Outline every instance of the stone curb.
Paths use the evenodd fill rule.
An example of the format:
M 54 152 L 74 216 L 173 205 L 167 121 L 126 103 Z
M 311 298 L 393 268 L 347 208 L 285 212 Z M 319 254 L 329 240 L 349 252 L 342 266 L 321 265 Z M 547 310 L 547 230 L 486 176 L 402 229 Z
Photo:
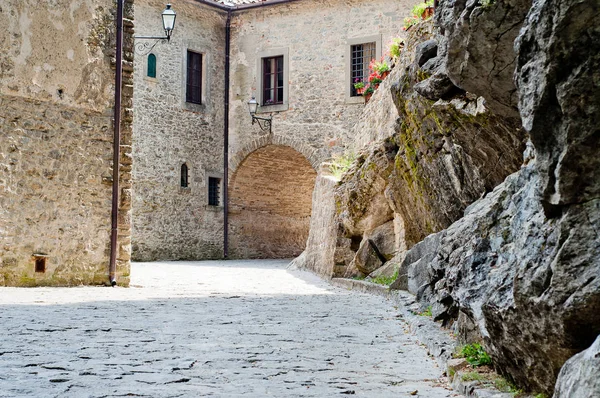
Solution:
M 341 278 L 333 278 L 329 281 L 334 286 L 345 289 L 384 297 L 393 301 L 402 317 L 408 324 L 411 332 L 415 334 L 418 340 L 427 347 L 429 353 L 435 357 L 439 365 L 448 374 L 448 363 L 457 345 L 456 341 L 450 333 L 444 330 L 429 317 L 417 315 L 418 306 L 413 295 L 405 291 L 391 290 L 386 286 L 364 281 Z M 481 388 L 481 383 L 474 381 L 464 382 L 461 377 L 462 372 L 456 372 L 452 380 L 450 380 L 453 390 L 467 397 L 478 398 L 513 398 L 513 394 L 500 392 L 494 389 Z

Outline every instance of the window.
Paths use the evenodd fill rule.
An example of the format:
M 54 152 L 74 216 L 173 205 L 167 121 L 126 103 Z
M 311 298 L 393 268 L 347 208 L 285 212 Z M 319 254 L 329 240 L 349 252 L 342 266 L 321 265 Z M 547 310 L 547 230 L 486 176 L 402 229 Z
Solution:
M 263 92 L 262 99 L 262 105 L 272 105 L 283 104 L 284 100 L 284 57 L 282 56 L 263 58 L 262 74 L 263 72 L 262 87 Z
M 150 54 L 148 55 L 147 64 L 147 76 L 152 78 L 156 78 L 156 64 L 157 66 L 156 59 L 156 55 L 154 54 Z
M 35 272 L 38 273 L 45 273 L 46 269 L 46 258 L 44 257 L 35 257 Z
M 181 187 L 184 188 L 188 188 L 189 184 L 189 172 L 188 167 L 184 162 L 181 167 Z
M 187 75 L 186 98 L 186 102 L 197 104 L 202 104 L 202 54 L 187 50 Z
M 377 58 L 377 46 L 375 41 L 367 43 L 351 45 L 351 66 L 350 64 L 351 71 L 350 75 L 351 79 L 350 84 L 350 92 L 352 97 L 358 96 L 353 84 L 358 81 L 367 81 L 369 74 L 369 64 L 371 60 Z
M 211 206 L 220 206 L 220 185 L 221 179 L 213 177 L 208 177 L 208 204 Z

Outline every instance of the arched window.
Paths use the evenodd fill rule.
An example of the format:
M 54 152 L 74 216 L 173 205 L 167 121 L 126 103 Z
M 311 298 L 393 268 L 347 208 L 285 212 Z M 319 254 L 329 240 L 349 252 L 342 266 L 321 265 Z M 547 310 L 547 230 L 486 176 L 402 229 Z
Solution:
M 181 187 L 186 188 L 187 188 L 189 184 L 188 179 L 189 179 L 188 172 L 188 167 L 184 162 L 181 167 Z
M 149 53 L 147 63 L 148 61 L 147 68 L 147 76 L 152 78 L 156 78 L 156 55 L 152 54 L 150 54 Z

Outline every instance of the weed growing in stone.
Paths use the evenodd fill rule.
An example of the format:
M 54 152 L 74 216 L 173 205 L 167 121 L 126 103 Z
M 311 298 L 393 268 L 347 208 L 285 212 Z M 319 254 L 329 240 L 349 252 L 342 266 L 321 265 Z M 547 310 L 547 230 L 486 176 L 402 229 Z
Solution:
M 466 382 L 471 381 L 475 381 L 484 382 L 489 380 L 485 377 L 486 376 L 475 371 L 471 371 L 473 372 L 468 372 L 461 375 L 461 379 Z
M 474 367 L 487 365 L 491 365 L 492 362 L 490 357 L 484 349 L 479 343 L 474 343 L 463 346 L 460 350 L 458 356 L 466 359 L 468 363 Z
M 498 377 L 494 379 L 494 387 L 500 391 L 507 393 L 511 393 L 514 397 L 519 396 L 523 394 L 523 391 L 519 389 L 511 382 L 502 377 Z
M 373 284 L 374 283 L 386 286 L 390 286 L 398 277 L 398 271 L 397 271 L 391 276 L 380 275 L 370 280 Z
M 345 172 L 349 170 L 352 164 L 357 158 L 357 154 L 352 151 L 348 151 L 341 154 L 333 155 L 332 160 L 330 164 L 330 170 L 332 174 L 336 179 L 340 180 L 342 176 Z
M 419 315 L 423 316 L 432 317 L 432 306 L 428 306 L 426 310 L 418 314 Z

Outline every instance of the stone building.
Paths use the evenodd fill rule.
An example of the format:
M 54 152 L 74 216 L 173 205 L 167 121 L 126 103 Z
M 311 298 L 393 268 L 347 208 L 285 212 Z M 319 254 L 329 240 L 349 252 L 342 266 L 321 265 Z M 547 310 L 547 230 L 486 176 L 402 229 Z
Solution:
M 0 285 L 30 286 L 43 285 L 107 284 L 110 254 L 116 252 L 118 283 L 128 285 L 130 260 L 223 258 L 226 238 L 230 258 L 294 257 L 304 250 L 308 234 L 313 189 L 319 165 L 333 153 L 342 151 L 351 139 L 350 130 L 365 106 L 362 97 L 352 95 L 352 79 L 365 73 L 369 59 L 380 57 L 389 39 L 401 35 L 400 26 L 412 3 L 407 0 L 250 1 L 180 0 L 172 2 L 178 16 L 171 42 L 157 44 L 148 52 L 134 51 L 134 44 L 143 44 L 144 40 L 134 41 L 133 19 L 137 35 L 162 35 L 160 15 L 165 5 L 163 0 L 125 1 L 125 54 L 118 190 L 118 203 L 112 197 L 113 171 L 116 3 L 108 0 L 58 0 L 41 4 L 32 0 L 6 0 L 0 7 L 0 22 L 9 30 L 0 40 Z M 253 124 L 246 105 L 253 95 L 260 104 L 257 117 L 273 117 L 272 129 Z M 111 245 L 112 203 L 118 204 L 117 242 Z M 226 216 L 229 235 L 225 236 Z
M 381 57 L 390 38 L 401 35 L 401 24 L 411 5 L 411 1 L 363 0 L 236 1 L 229 5 L 209 0 L 172 2 L 178 13 L 176 30 L 169 44 L 157 44 L 148 55 L 136 56 L 135 63 L 133 173 L 135 184 L 133 202 L 133 258 L 138 260 L 219 258 L 223 256 L 224 228 L 224 132 L 226 119 L 228 128 L 229 256 L 246 258 L 293 257 L 303 252 L 308 235 L 313 190 L 319 164 L 334 152 L 339 152 L 351 141 L 350 132 L 364 107 L 364 99 L 352 92 L 352 79 L 366 71 L 369 59 Z M 136 33 L 152 36 L 164 3 L 156 0 L 136 1 Z M 260 105 L 257 117 L 273 117 L 271 131 L 252 123 L 247 104 L 253 95 Z M 230 50 L 229 113 L 225 116 L 226 27 L 230 16 Z M 196 82 L 199 98 L 189 97 Z M 189 77 L 195 73 L 200 77 L 198 83 Z M 198 61 L 198 70 L 190 66 Z
M 110 0 L 59 0 L 42 3 L 32 0 L 3 0 L 0 6 L 0 21 L 5 31 L 0 38 L 0 285 L 27 286 L 44 285 L 99 284 L 108 282 L 108 267 L 111 248 L 111 193 L 113 161 L 113 115 L 115 74 L 113 68 L 115 52 L 115 3 Z M 117 277 L 120 283 L 128 284 L 130 257 L 131 138 L 132 134 L 131 117 L 124 111 L 121 141 L 121 201 L 118 205 Z M 130 107 L 132 94 L 131 58 L 125 68 L 123 102 L 124 108 Z M 126 9 L 125 48 L 130 55 L 133 15 L 132 2 L 128 0 Z

